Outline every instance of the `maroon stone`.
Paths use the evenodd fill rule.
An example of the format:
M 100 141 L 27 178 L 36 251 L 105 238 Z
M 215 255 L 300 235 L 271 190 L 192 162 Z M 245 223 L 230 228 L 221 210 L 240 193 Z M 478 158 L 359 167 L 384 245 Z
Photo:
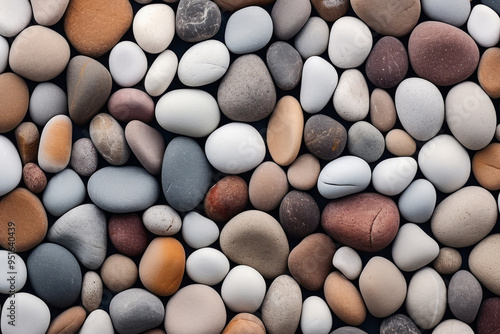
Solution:
M 146 230 L 138 214 L 134 213 L 127 214 L 116 214 L 111 217 L 108 224 L 108 231 L 111 242 L 118 252 L 128 256 L 134 256 L 141 255 L 145 250 L 148 244 L 148 239 Z
M 371 82 L 378 87 L 383 88 L 391 88 L 396 86 L 405 78 L 409 65 L 408 56 L 405 47 L 399 39 L 391 36 L 385 36 L 378 41 L 373 48 L 366 62 L 366 75 Z
M 484 300 L 482 303 L 477 318 L 477 334 L 495 334 L 500 333 L 500 297 L 495 297 Z
M 319 225 L 320 219 L 320 211 L 316 202 L 312 196 L 306 192 L 293 190 L 284 197 L 279 208 L 279 214 L 280 222 L 287 235 L 293 238 L 302 239 L 316 230 Z

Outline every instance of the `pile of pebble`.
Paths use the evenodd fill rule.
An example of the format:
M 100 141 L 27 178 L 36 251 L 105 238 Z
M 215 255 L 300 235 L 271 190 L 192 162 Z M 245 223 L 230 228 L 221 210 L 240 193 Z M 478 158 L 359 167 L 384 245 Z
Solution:
M 101 333 L 146 334 L 381 333 L 495 333 L 500 331 L 500 233 L 498 195 L 500 188 L 500 130 L 497 126 L 500 96 L 500 1 L 490 0 L 281 0 L 0 0 L 0 331 L 5 334 Z

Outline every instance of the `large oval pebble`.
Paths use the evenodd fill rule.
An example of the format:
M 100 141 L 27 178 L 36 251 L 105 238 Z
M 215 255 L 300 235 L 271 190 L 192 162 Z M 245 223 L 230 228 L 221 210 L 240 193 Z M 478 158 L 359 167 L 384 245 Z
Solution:
M 456 318 L 466 323 L 472 323 L 478 313 L 483 296 L 483 291 L 480 283 L 475 276 L 466 270 L 460 270 L 452 276 L 448 289 L 448 304 L 451 311 Z

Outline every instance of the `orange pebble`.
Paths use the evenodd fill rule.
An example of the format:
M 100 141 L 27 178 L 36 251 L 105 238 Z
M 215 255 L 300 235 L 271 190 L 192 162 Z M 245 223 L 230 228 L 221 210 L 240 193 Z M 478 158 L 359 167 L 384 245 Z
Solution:
M 42 132 L 38 154 L 38 160 L 40 168 L 46 172 L 52 173 L 56 173 L 66 168 L 70 160 L 72 145 L 72 123 L 70 118 L 65 115 L 57 115 L 50 119 L 45 126 Z

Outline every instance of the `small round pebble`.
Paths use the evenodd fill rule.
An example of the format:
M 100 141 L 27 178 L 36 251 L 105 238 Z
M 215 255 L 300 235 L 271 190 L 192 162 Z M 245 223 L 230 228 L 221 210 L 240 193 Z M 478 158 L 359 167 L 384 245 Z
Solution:
M 440 250 L 438 255 L 432 264 L 435 270 L 439 273 L 443 275 L 448 275 L 453 274 L 458 271 L 461 267 L 462 263 L 462 257 L 459 251 L 453 248 L 448 247 L 444 247 L 440 249 Z
M 112 116 L 119 121 L 127 123 L 133 120 L 138 120 L 149 124 L 154 118 L 155 104 L 150 96 L 141 90 L 134 88 L 121 88 L 112 94 L 107 102 L 107 108 Z
M 468 271 L 464 270 L 460 270 L 453 275 L 448 286 L 448 305 L 451 311 L 456 318 L 464 322 L 469 324 L 473 322 L 479 310 L 483 296 L 483 292 L 480 282 Z
M 165 50 L 170 44 L 175 34 L 175 14 L 172 8 L 166 4 L 151 4 L 142 7 L 135 13 L 132 28 L 134 37 L 138 45 L 145 51 L 151 54 L 158 54 Z
M 421 334 L 421 332 L 412 320 L 407 316 L 403 314 L 398 313 L 387 318 L 383 320 L 380 326 L 380 334 L 402 333 L 413 334 Z
M 89 176 L 93 174 L 97 169 L 98 161 L 98 153 L 92 141 L 88 138 L 81 138 L 73 143 L 72 151 L 70 161 L 70 167 L 81 176 Z
M 87 271 L 83 277 L 81 292 L 81 298 L 83 306 L 89 313 L 99 308 L 102 300 L 103 292 L 103 285 L 100 275 L 93 271 Z
M 291 164 L 287 170 L 287 175 L 288 181 L 292 187 L 298 190 L 306 191 L 312 189 L 316 185 L 320 172 L 320 164 L 318 159 L 313 155 L 309 153 L 306 153 L 301 155 Z
M 312 56 L 319 56 L 327 51 L 330 31 L 327 23 L 321 17 L 311 16 L 304 26 L 294 39 L 294 46 L 304 60 Z
M 2 116 L 0 120 L 0 133 L 5 133 L 10 131 L 17 127 L 22 121 L 28 111 L 29 101 L 30 97 L 28 87 L 24 79 L 15 73 L 8 72 L 6 73 L 0 74 L 0 99 L 2 100 L 2 104 L 0 107 L 0 115 Z
M 300 93 L 300 102 L 303 109 L 305 111 L 312 114 L 317 113 L 327 106 L 338 83 L 338 75 L 334 66 L 326 60 L 318 56 L 310 56 L 304 63 L 302 70 Z
M 208 190 L 204 200 L 204 211 L 207 217 L 218 223 L 223 223 L 227 221 L 243 211 L 248 202 L 248 187 L 246 181 L 240 177 L 235 175 L 230 175 L 224 177 Z
M 372 184 L 376 191 L 384 195 L 390 196 L 394 196 L 399 194 L 407 188 L 407 187 L 412 181 L 417 173 L 418 167 L 417 161 L 411 157 L 398 157 L 394 158 L 388 158 L 378 163 L 373 170 L 372 175 Z
M 44 172 L 40 168 L 39 166 L 31 162 L 26 164 L 23 168 L 23 181 L 28 189 L 32 192 L 36 194 L 41 193 L 46 188 L 47 184 L 47 178 Z
M 160 96 L 165 92 L 172 82 L 176 74 L 178 65 L 178 59 L 176 54 L 171 50 L 167 49 L 157 56 L 149 68 L 149 69 L 144 80 L 144 86 L 147 93 L 152 96 Z M 152 105 L 154 111 L 154 102 Z
M 266 332 L 264 325 L 260 319 L 254 315 L 250 313 L 239 313 L 232 318 L 227 325 L 222 333 L 223 334 L 265 334 Z
M 3 305 L 1 314 L 0 329 L 4 334 L 19 334 L 23 333 L 42 334 L 46 333 L 49 326 L 51 317 L 49 308 L 45 302 L 34 294 L 24 292 L 20 292 L 8 297 Z M 13 305 L 14 305 L 14 314 L 10 313 L 13 311 L 7 309 Z M 29 319 L 28 321 L 24 319 Z
M 460 1 L 452 0 L 437 1 L 429 0 L 422 0 L 421 3 L 423 11 L 430 19 L 447 23 L 455 26 L 460 27 L 465 24 L 469 16 L 471 9 L 471 2 L 468 0 L 458 0 Z
M 284 196 L 279 208 L 279 219 L 282 226 L 287 235 L 298 240 L 302 239 L 315 231 L 319 225 L 320 219 L 320 210 L 315 200 L 309 193 L 295 190 L 293 190 Z
M 114 81 L 122 87 L 130 87 L 135 85 L 141 81 L 147 72 L 148 66 L 147 58 L 144 52 L 136 43 L 129 41 L 122 41 L 113 47 L 109 55 L 109 70 Z
M 412 182 L 402 193 L 398 201 L 398 206 L 401 216 L 406 220 L 415 223 L 425 223 L 430 219 L 435 209 L 437 197 L 436 191 L 432 183 L 425 179 L 419 179 Z
M 226 276 L 230 269 L 229 261 L 223 253 L 216 249 L 207 247 L 196 250 L 186 259 L 186 273 L 192 280 L 200 284 L 213 285 L 219 284 Z
M 138 274 L 138 270 L 136 264 L 129 258 L 120 254 L 113 254 L 106 259 L 102 265 L 100 271 L 100 275 L 105 286 L 110 290 L 114 292 L 121 292 L 133 286 L 137 280 Z
M 383 135 L 376 127 L 365 121 L 358 121 L 350 127 L 347 133 L 347 147 L 351 155 L 357 156 L 369 163 L 375 162 L 382 157 L 385 147 L 385 141 Z
M 278 207 L 281 201 L 288 191 L 288 184 L 286 175 L 282 168 L 274 162 L 266 161 L 257 167 L 253 173 L 250 179 L 248 188 L 249 192 L 249 198 L 250 202 L 254 207 L 255 209 L 263 211 L 270 211 Z
M 500 189 L 500 184 L 498 181 L 499 177 L 497 174 L 500 170 L 500 162 L 498 159 L 500 152 L 500 143 L 491 143 L 483 149 L 475 153 L 472 162 L 472 171 L 474 176 L 481 186 L 489 190 L 494 191 Z
M 181 0 L 178 5 L 175 17 L 176 31 L 176 35 L 186 42 L 197 42 L 208 39 L 216 35 L 220 28 L 222 19 L 221 11 L 215 2 L 207 0 Z
M 332 261 L 333 266 L 341 272 L 344 276 L 350 280 L 354 280 L 358 278 L 361 272 L 362 268 L 362 263 L 361 258 L 355 250 L 347 246 L 343 246 L 336 250 L 334 254 Z
M 470 36 L 482 47 L 489 47 L 496 46 L 500 40 L 500 18 L 496 12 L 491 8 L 482 4 L 476 4 L 471 11 L 467 23 L 467 29 Z
M 307 120 L 304 127 L 304 142 L 308 151 L 318 158 L 328 161 L 330 161 L 340 156 L 346 147 L 348 134 L 346 130 L 342 124 L 334 119 L 326 115 L 318 114 L 319 115 L 314 115 Z
M 114 332 L 113 324 L 109 315 L 107 312 L 101 309 L 98 309 L 93 311 L 88 315 L 79 332 L 79 334 L 91 334 L 97 332 L 104 334 L 113 334 Z
M 500 71 L 496 65 L 500 60 L 500 48 L 496 47 L 488 48 L 482 55 L 478 67 L 478 79 L 479 83 L 485 92 L 492 98 L 500 98 L 500 80 L 498 79 L 500 75 Z
M 148 244 L 148 239 L 146 231 L 141 219 L 137 213 L 130 213 L 128 214 L 115 214 L 110 217 L 108 223 L 108 229 L 109 239 L 117 251 L 127 256 L 133 256 L 142 255 Z
M 133 120 L 128 123 L 125 129 L 125 138 L 131 150 L 145 169 L 150 173 L 154 175 L 160 174 L 164 151 L 165 151 L 165 142 L 160 132 L 154 128 L 138 120 Z
M 27 280 L 28 273 L 26 265 L 24 261 L 19 255 L 7 250 L 0 250 L 0 293 L 5 294 L 12 294 L 20 291 L 24 286 Z
M 271 11 L 271 15 L 274 28 L 274 33 L 279 40 L 288 40 L 297 34 L 307 21 L 310 15 L 312 7 L 310 1 L 304 0 L 299 0 L 292 3 L 286 0 L 276 0 Z
M 366 80 L 362 73 L 357 69 L 348 69 L 342 73 L 333 96 L 333 105 L 336 112 L 343 120 L 350 122 L 354 122 L 362 120 L 368 115 L 369 109 L 369 92 Z
M 460 334 L 473 334 L 475 333 L 473 329 L 467 324 L 459 320 L 455 319 L 447 319 L 442 322 L 436 326 L 432 332 L 434 334 L 445 334 L 449 333 Z
M 333 324 L 333 318 L 329 308 L 326 302 L 321 298 L 317 296 L 310 296 L 305 299 L 303 303 L 302 308 L 300 323 L 300 328 L 303 334 L 325 333 L 329 332 Z
M 496 233 L 488 236 L 479 242 L 472 250 L 469 256 L 468 264 L 472 274 L 490 291 L 497 295 L 500 295 L 500 273 L 495 269 L 499 267 L 500 259 L 497 255 L 500 248 L 500 234 Z
M 219 229 L 216 223 L 209 219 L 194 211 L 191 211 L 185 215 L 182 224 L 182 235 L 185 242 L 192 248 L 196 249 L 209 246 L 215 242 L 219 237 Z
M 264 299 L 266 291 L 266 284 L 264 279 L 258 271 L 251 267 L 244 265 L 238 265 L 229 271 L 222 284 L 221 291 L 222 298 L 227 307 L 234 312 L 254 312 L 259 309 Z
M 376 86 L 385 89 L 394 87 L 402 81 L 406 75 L 409 65 L 408 56 L 405 47 L 399 39 L 391 36 L 384 36 L 375 45 L 367 58 L 365 68 L 368 79 Z
M 110 164 L 116 166 L 124 165 L 128 160 L 130 156 L 130 149 L 126 140 L 124 130 L 117 120 L 113 118 L 110 114 L 104 113 L 100 113 L 94 116 L 89 126 L 89 130 L 90 138 L 99 154 Z
M 52 82 L 42 82 L 37 85 L 31 94 L 29 108 L 29 114 L 33 122 L 40 126 L 44 126 L 53 116 L 60 114 L 66 114 L 68 109 L 67 104 L 67 97 L 64 90 Z
M 144 225 L 148 230 L 150 232 L 156 235 L 163 236 L 169 236 L 173 235 L 177 233 L 181 230 L 182 225 L 182 221 L 178 213 L 171 207 L 167 205 L 156 205 L 150 207 L 143 212 L 142 219 Z
M 58 217 L 62 215 L 71 209 L 84 203 L 87 194 L 85 185 L 78 174 L 71 169 L 66 169 L 54 175 L 49 181 L 42 197 L 45 209 L 52 215 Z
M 381 132 L 386 132 L 392 129 L 396 123 L 397 117 L 396 109 L 395 104 L 391 96 L 388 92 L 384 90 L 379 88 L 375 88 L 372 92 L 370 98 L 370 105 L 369 110 L 371 123 Z
M 73 124 L 70 118 L 65 115 L 56 115 L 47 122 L 41 134 L 38 155 L 38 163 L 41 169 L 49 173 L 57 173 L 66 168 L 69 163 L 72 149 L 72 136 Z
M 416 152 L 417 146 L 415 141 L 408 133 L 403 130 L 399 129 L 392 129 L 387 133 L 385 137 L 385 141 L 386 149 L 391 153 L 396 156 L 401 156 L 399 157 L 408 156 L 412 156 Z
M 32 17 L 32 11 L 29 0 L 22 0 L 18 2 L 17 1 L 16 6 L 11 6 L 8 1 L 2 1 L 0 4 L 1 11 L 0 18 L 0 35 L 7 37 L 13 37 L 20 33 L 25 27 L 29 24 Z
M 85 309 L 80 306 L 74 306 L 67 309 L 54 318 L 52 320 L 46 334 L 66 334 L 66 332 L 72 332 L 76 333 L 80 328 L 83 324 L 85 320 L 87 315 Z

